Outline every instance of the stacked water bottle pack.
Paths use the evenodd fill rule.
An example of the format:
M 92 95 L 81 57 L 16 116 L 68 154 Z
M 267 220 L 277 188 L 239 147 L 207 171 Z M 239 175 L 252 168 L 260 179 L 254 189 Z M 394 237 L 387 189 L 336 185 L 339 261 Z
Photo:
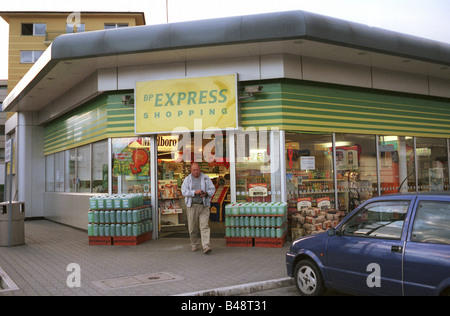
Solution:
M 127 195 L 113 195 L 97 196 L 90 199 L 90 209 L 88 213 L 88 233 L 89 237 L 130 237 L 139 236 L 148 232 L 152 231 L 151 208 L 147 205 L 143 205 L 142 195 L 138 194 L 129 194 Z
M 227 205 L 225 209 L 225 215 L 226 237 L 229 238 L 275 238 L 280 239 L 284 237 L 287 229 L 287 203 L 277 202 L 272 203 L 264 202 L 249 202 L 247 203 L 236 203 Z

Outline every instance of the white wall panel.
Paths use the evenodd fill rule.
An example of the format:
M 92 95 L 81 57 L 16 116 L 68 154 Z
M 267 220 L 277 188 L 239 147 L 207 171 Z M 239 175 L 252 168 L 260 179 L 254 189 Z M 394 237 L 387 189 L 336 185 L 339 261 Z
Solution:
M 109 91 L 116 90 L 118 89 L 117 78 L 117 68 L 109 68 L 107 69 L 102 69 L 98 70 L 98 91 Z
M 237 73 L 239 74 L 239 80 L 242 81 L 257 80 L 261 79 L 260 72 L 260 65 L 259 56 L 254 56 L 250 57 L 245 57 L 215 60 L 197 61 L 191 61 L 186 63 L 186 71 L 187 77 L 196 77 L 216 75 L 221 75 Z
M 44 217 L 50 220 L 75 227 L 82 229 L 87 230 L 88 220 L 89 198 L 94 195 L 84 194 L 64 193 L 44 192 Z
M 433 77 L 429 77 L 429 87 L 430 93 L 431 95 L 443 97 L 450 98 L 450 80 L 448 79 L 439 78 Z
M 181 63 L 161 64 L 137 66 L 123 67 L 118 69 L 118 90 L 135 89 L 136 82 L 143 81 L 160 80 L 185 77 L 185 62 Z
M 264 55 L 260 57 L 261 71 L 261 78 L 268 79 L 283 78 L 285 74 L 284 63 L 284 59 L 283 54 L 274 54 L 272 55 Z
M 42 124 L 74 108 L 78 105 L 83 103 L 100 93 L 98 87 L 98 72 L 96 72 L 91 75 L 79 83 L 62 95 L 57 98 L 43 109 L 40 111 L 37 119 L 39 124 Z
M 283 55 L 284 59 L 284 77 L 286 78 L 303 80 L 302 62 L 302 56 L 284 54 L 286 55 Z
M 370 67 L 366 66 L 356 65 L 308 57 L 302 57 L 303 79 L 306 80 L 330 83 L 371 88 L 371 76 Z
M 378 68 L 373 68 L 372 72 L 373 78 L 373 88 L 386 90 L 402 92 L 420 94 L 429 94 L 428 87 L 428 81 L 427 76 L 397 71 Z

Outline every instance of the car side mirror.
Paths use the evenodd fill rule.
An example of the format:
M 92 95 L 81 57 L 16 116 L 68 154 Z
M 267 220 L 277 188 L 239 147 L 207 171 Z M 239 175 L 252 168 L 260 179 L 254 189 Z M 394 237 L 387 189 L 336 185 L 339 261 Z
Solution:
M 332 228 L 328 230 L 327 229 L 328 236 L 341 236 L 341 234 L 340 230 L 338 230 L 334 227 Z

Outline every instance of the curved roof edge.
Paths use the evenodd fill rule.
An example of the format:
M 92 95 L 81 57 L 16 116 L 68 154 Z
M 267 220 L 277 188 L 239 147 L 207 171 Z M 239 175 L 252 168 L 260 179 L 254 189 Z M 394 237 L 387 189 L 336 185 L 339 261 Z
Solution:
M 88 32 L 84 33 L 63 35 L 55 39 L 52 50 L 52 59 L 69 59 L 164 50 L 254 42 L 273 41 L 291 39 L 306 39 L 393 55 L 402 56 L 445 65 L 450 65 L 450 44 L 440 42 L 395 32 L 304 11 L 287 11 L 280 12 L 184 22 Z
M 303 39 L 381 53 L 450 66 L 450 44 L 440 42 L 386 30 L 304 11 L 299 10 L 194 21 L 114 29 L 62 35 L 56 38 L 46 51 L 47 58 L 35 64 L 3 102 L 3 111 L 10 111 L 55 65 L 64 60 L 89 58 L 101 56 L 133 54 L 143 52 L 162 51 L 189 48 L 287 40 Z

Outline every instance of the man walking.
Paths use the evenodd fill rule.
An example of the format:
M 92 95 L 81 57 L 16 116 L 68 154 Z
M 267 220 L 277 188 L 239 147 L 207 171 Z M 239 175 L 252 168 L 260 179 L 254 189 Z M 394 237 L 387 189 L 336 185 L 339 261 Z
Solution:
M 198 234 L 200 231 L 202 245 L 204 254 L 209 254 L 212 250 L 210 246 L 210 230 L 209 226 L 210 208 L 211 199 L 215 192 L 215 188 L 210 178 L 202 173 L 198 163 L 194 162 L 191 166 L 191 174 L 184 179 L 182 186 L 182 193 L 185 199 L 187 210 L 188 227 L 192 249 L 192 251 L 197 251 L 199 246 L 198 243 Z

